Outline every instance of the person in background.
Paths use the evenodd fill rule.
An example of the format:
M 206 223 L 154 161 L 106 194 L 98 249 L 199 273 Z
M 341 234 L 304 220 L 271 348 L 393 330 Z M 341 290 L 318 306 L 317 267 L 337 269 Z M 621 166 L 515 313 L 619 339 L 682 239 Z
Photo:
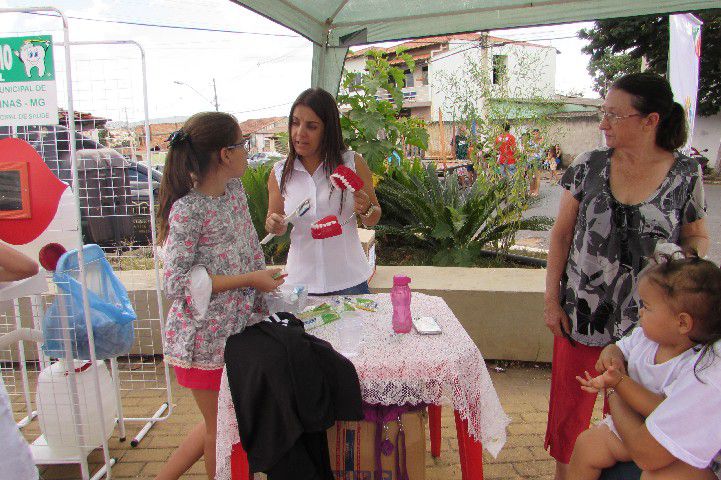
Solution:
M 0 477 L 16 480 L 37 480 L 39 475 L 29 447 L 19 430 L 14 418 L 10 399 L 1 376 L 0 377 L 0 444 L 2 448 L 2 455 L 0 455 Z M 28 257 L 0 241 L 0 290 L 4 287 L 6 282 L 16 281 L 28 278 L 37 274 L 39 270 L 38 264 Z
M 466 125 L 460 125 L 458 133 L 454 137 L 452 142 L 452 146 L 455 152 L 455 158 L 458 160 L 468 160 L 468 155 L 469 143 L 466 131 Z
M 552 146 L 548 149 L 547 154 L 546 163 L 547 163 L 550 173 L 551 184 L 554 185 L 559 182 L 558 172 L 557 171 L 558 165 L 557 146 Z
M 637 413 L 645 419 L 663 402 L 682 374 L 698 355 L 698 344 L 712 354 L 713 343 L 721 336 L 721 270 L 715 264 L 692 255 L 683 259 L 666 255 L 659 256 L 658 263 L 644 270 L 639 280 L 639 324 L 631 334 L 604 348 L 595 367 L 601 374 L 593 378 L 586 371 L 585 378 L 577 377 L 582 389 L 595 394 L 602 390 L 607 397 L 616 394 Z M 581 480 L 595 480 L 600 477 L 602 470 L 631 459 L 629 446 L 620 438 L 611 416 L 606 416 L 599 424 L 584 432 L 577 439 L 569 466 L 569 478 Z M 704 475 L 696 469 L 687 465 L 685 474 L 674 478 L 697 478 Z M 676 474 L 680 475 L 683 470 L 676 468 Z
M 319 87 L 303 91 L 292 105 L 289 117 L 289 153 L 286 161 L 276 163 L 268 180 L 269 204 L 265 227 L 270 234 L 281 235 L 287 231 L 284 215 L 293 211 L 307 198 L 311 198 L 311 208 L 306 214 L 294 220 L 286 268 L 288 284 L 305 285 L 311 295 L 369 294 L 368 280 L 373 273 L 361 245 L 357 225 L 358 219 L 365 226 L 374 226 L 381 218 L 381 210 L 374 190 L 371 171 L 360 155 L 348 149 L 343 142 L 338 107 L 332 95 Z M 341 164 L 355 171 L 364 183 L 363 188 L 352 193 L 335 188 L 330 181 L 330 175 Z M 341 235 L 319 240 L 311 238 L 311 224 L 329 215 L 335 215 L 343 225 Z
M 685 144 L 687 134 L 684 110 L 674 99 L 669 83 L 658 75 L 648 73 L 629 74 L 615 81 L 604 100 L 601 126 L 608 147 L 581 154 L 565 172 L 560 182 L 564 188 L 557 217 L 552 229 L 546 276 L 544 322 L 554 335 L 554 345 L 550 400 L 545 445 L 556 462 L 556 480 L 567 479 L 567 468 L 576 439 L 588 427 L 595 400 L 580 390 L 575 378 L 594 367 L 603 348 L 629 333 L 637 323 L 639 306 L 636 286 L 639 274 L 658 246 L 664 243 L 676 244 L 686 252 L 693 251 L 705 256 L 708 246 L 702 175 L 698 164 L 676 150 Z
M 165 361 L 173 366 L 178 384 L 191 390 L 203 418 L 192 430 L 157 475 L 156 479 L 177 479 L 204 455 L 208 479 L 215 479 L 217 404 L 224 359 L 224 348 L 228 337 L 243 330 L 251 319 L 258 319 L 267 312 L 260 292 L 272 291 L 283 283 L 279 269 L 266 269 L 263 254 L 249 214 L 246 196 L 240 178 L 246 170 L 248 153 L 241 129 L 233 116 L 220 112 L 206 112 L 194 115 L 187 120 L 181 129 L 171 134 L 160 191 L 158 219 L 160 244 L 164 244 L 164 289 L 168 298 L 172 301 L 166 321 L 164 344 Z
M 534 197 L 538 196 L 540 192 L 540 171 L 543 165 L 543 154 L 544 150 L 543 139 L 538 128 L 534 128 L 531 132 L 531 136 L 528 143 L 529 150 L 528 154 L 529 168 L 531 169 L 532 175 L 530 182 L 529 194 Z
M 562 157 L 563 153 L 560 144 L 556 144 L 555 147 L 555 153 L 556 169 L 559 170 L 563 167 L 562 161 Z
M 510 124 L 506 122 L 503 126 L 503 132 L 495 138 L 495 145 L 498 151 L 498 163 L 500 167 L 502 176 L 508 177 L 513 176 L 516 170 L 516 139 L 510 132 Z

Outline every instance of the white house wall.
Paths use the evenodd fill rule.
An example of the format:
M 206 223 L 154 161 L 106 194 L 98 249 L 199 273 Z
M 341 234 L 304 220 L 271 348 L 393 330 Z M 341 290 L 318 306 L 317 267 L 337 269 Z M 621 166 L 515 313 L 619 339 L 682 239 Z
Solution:
M 556 60 L 556 50 L 552 48 L 520 44 L 510 44 L 501 46 L 493 46 L 489 49 L 487 62 L 488 82 L 491 83 L 493 55 L 508 55 L 507 70 L 507 82 L 504 91 L 495 91 L 493 96 L 509 98 L 548 97 L 554 96 Z M 444 120 L 452 120 L 447 118 L 449 114 L 444 107 L 445 95 L 440 83 L 441 71 L 448 75 L 457 75 L 457 72 L 462 72 L 467 58 L 470 57 L 480 64 L 482 60 L 482 48 L 468 48 L 472 45 L 468 42 L 450 42 L 448 51 L 440 52 L 432 56 L 429 68 L 429 82 L 431 86 L 431 117 L 434 121 L 438 121 L 438 108 L 444 108 Z

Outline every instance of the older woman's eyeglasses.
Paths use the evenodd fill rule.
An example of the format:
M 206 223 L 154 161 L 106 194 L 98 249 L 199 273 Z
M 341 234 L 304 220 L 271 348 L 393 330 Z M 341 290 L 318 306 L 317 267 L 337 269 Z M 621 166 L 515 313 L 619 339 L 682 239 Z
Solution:
M 250 146 L 250 140 L 244 140 L 244 141 L 234 144 L 228 146 L 225 148 L 232 149 L 233 149 L 241 147 L 247 151 L 249 150 Z
M 609 112 L 602 108 L 600 109 L 601 117 L 601 121 L 606 120 L 610 123 L 615 124 L 622 120 L 636 116 L 645 116 L 640 113 L 636 113 L 625 115 L 619 115 Z

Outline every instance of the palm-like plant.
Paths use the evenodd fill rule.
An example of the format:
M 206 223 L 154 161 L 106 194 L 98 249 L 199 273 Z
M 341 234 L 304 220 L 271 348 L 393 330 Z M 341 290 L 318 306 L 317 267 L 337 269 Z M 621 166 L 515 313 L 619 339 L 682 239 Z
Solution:
M 418 162 L 404 162 L 401 166 L 390 170 L 378 185 L 376 191 L 383 210 L 382 223 L 376 227 L 378 233 L 402 238 L 406 243 L 433 252 L 433 264 L 440 265 L 471 266 L 476 263 L 484 247 L 491 246 L 502 249 L 507 249 L 519 229 L 539 230 L 548 228 L 549 220 L 537 218 L 522 219 L 521 215 L 527 206 L 525 182 L 518 176 L 494 181 L 485 181 L 481 179 L 468 189 L 461 189 L 455 172 L 439 180 L 433 163 L 424 167 Z

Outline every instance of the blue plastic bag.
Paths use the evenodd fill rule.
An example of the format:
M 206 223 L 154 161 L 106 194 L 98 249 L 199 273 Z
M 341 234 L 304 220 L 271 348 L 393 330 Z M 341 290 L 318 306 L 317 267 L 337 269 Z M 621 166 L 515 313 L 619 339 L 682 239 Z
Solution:
M 126 354 L 130 351 L 134 340 L 133 321 L 137 318 L 125 288 L 113 271 L 102 250 L 98 245 L 90 244 L 83 247 L 86 281 L 96 355 L 96 359 L 106 359 Z M 43 324 L 44 345 L 43 350 L 50 357 L 65 358 L 64 342 L 69 337 L 73 359 L 90 360 L 89 345 L 82 298 L 82 286 L 79 280 L 79 257 L 76 249 L 62 255 L 57 264 L 53 279 L 59 290 L 55 299 L 45 313 Z M 63 329 L 63 316 L 68 325 L 67 333 Z

